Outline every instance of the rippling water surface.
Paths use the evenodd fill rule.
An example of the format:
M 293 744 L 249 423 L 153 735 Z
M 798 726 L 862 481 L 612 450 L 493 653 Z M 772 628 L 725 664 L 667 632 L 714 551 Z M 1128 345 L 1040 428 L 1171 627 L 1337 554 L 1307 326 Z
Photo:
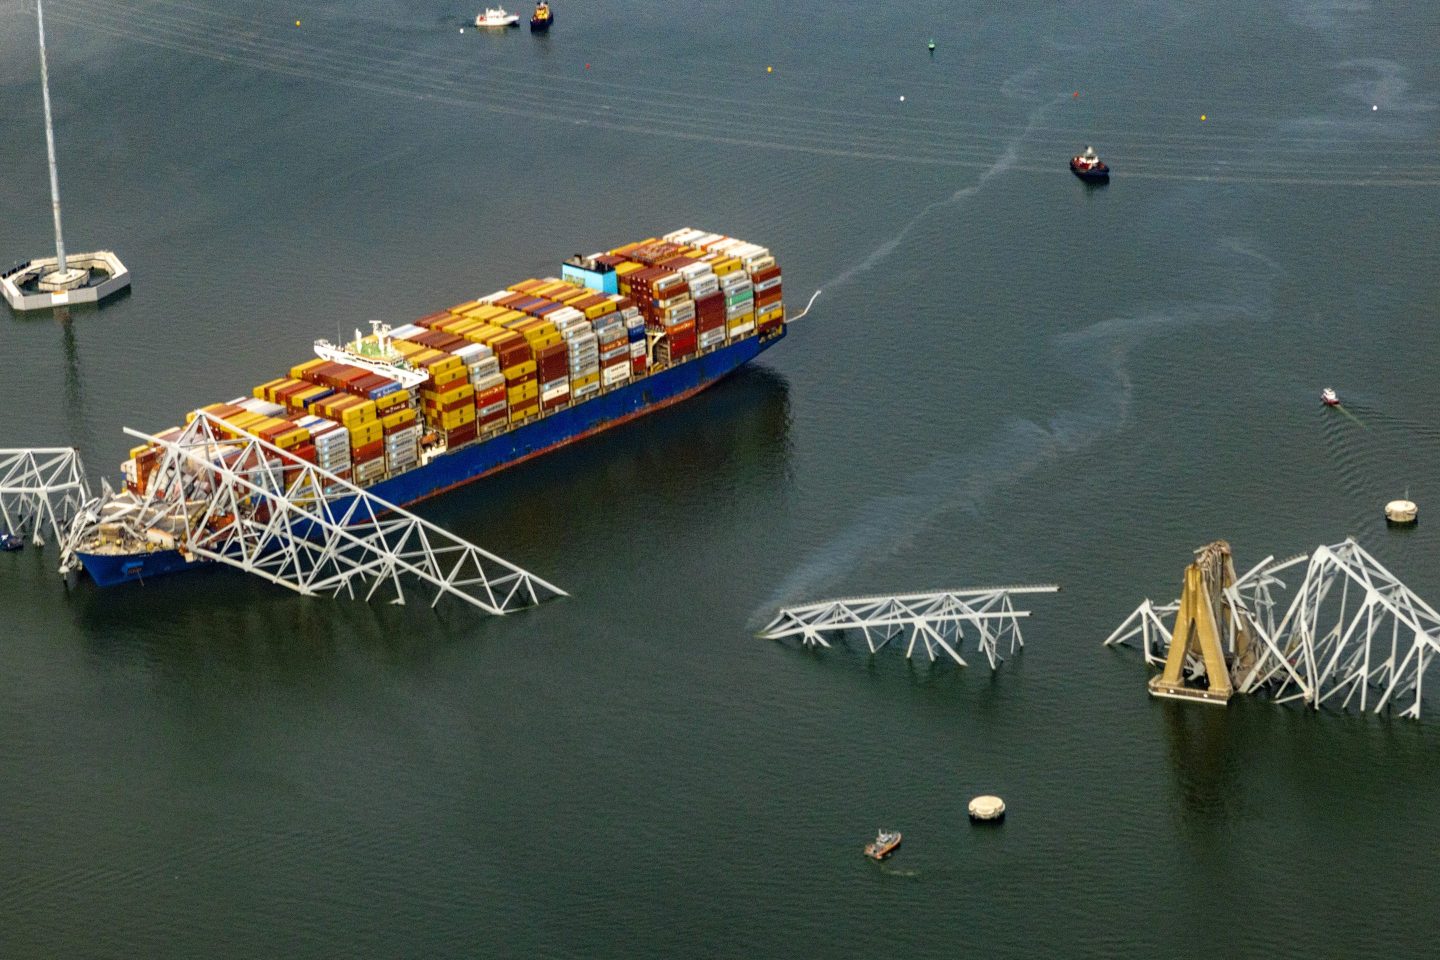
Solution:
M 1437 721 L 1314 714 L 1241 700 L 1221 711 L 1148 700 L 1140 655 L 1099 645 L 1141 598 L 1170 599 L 1193 546 L 1226 536 L 1242 566 L 1354 535 L 1425 597 L 1440 603 L 1439 526 L 1387 532 L 1379 506 L 1408 489 L 1424 514 L 1440 501 L 1435 388 L 1440 17 L 1434 4 L 1267 2 L 958 5 L 924 2 L 866 10 L 820 3 L 564 4 L 552 35 L 461 33 L 474 8 L 387 0 L 233 6 L 203 0 L 54 0 L 46 9 L 69 246 L 117 248 L 136 275 L 132 292 L 99 310 L 1 318 L 0 445 L 79 444 L 93 475 L 110 475 L 130 444 L 121 427 L 163 428 L 190 407 L 245 391 L 307 355 L 311 341 L 378 319 L 402 320 L 538 273 L 567 256 L 692 223 L 764 242 L 780 255 L 791 305 L 823 287 L 816 309 L 762 362 L 689 402 L 426 505 L 425 515 L 566 587 L 573 598 L 498 621 L 464 610 L 303 599 L 224 570 L 105 592 L 55 577 L 55 549 L 0 556 L 0 957 L 821 956 L 1422 956 L 1440 931 L 1431 908 L 1440 865 Z M 1024 650 L 993 674 L 836 649 L 817 655 L 752 637 L 779 604 L 841 594 L 1041 580 L 1065 589 L 1033 601 Z M 41 255 L 50 236 L 32 17 L 15 8 L 0 24 L 0 259 Z M 1116 168 L 1109 188 L 1086 189 L 1064 167 L 1089 142 Z M 964 804 L 979 791 L 1003 794 L 1012 813 L 1001 830 L 972 830 Z M 905 848 L 882 867 L 858 854 L 877 825 L 903 829 Z M 1351 417 L 1319 407 L 1324 385 L 1339 389 Z

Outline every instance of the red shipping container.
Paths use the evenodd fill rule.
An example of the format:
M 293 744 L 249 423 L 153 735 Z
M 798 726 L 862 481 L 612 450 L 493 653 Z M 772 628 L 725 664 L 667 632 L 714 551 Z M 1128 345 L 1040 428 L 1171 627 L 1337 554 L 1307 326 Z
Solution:
M 514 309 L 514 304 L 531 298 L 527 294 L 512 292 L 490 302 L 496 305 L 510 309 Z
M 755 304 L 757 310 L 763 310 L 765 307 L 772 306 L 782 300 L 782 290 L 778 287 L 755 296 Z
M 384 439 L 352 448 L 352 463 L 359 464 L 384 455 Z
M 447 311 L 441 311 L 420 318 L 414 321 L 414 325 L 429 329 L 436 323 L 452 318 L 455 315 Z
M 781 271 L 778 265 L 774 265 L 751 274 L 751 283 L 758 284 L 774 278 L 781 275 Z
M 478 436 L 477 425 L 473 421 L 446 433 L 447 445 L 453 447 L 473 440 Z

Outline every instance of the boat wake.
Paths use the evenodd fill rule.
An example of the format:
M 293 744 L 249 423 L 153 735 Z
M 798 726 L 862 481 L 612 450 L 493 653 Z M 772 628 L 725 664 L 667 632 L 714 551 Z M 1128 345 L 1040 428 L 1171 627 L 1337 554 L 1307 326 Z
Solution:
M 891 255 L 916 227 L 935 211 L 958 204 L 978 193 L 988 181 L 1012 168 L 1018 160 L 1020 147 L 1035 129 L 1047 111 L 1063 101 L 1064 97 L 1057 97 L 1040 104 L 1032 110 L 1022 131 L 1008 143 L 998 158 L 967 185 L 954 191 L 950 196 L 932 202 L 924 207 L 902 227 L 897 234 L 883 242 L 857 263 L 848 268 L 827 283 L 821 289 L 845 284 L 870 271 Z
M 1045 349 L 1062 367 L 1092 381 L 1092 388 L 1075 403 L 1044 421 L 1016 417 L 1004 425 L 995 438 L 979 446 L 937 459 L 905 481 L 901 489 L 877 498 L 862 508 L 860 518 L 785 578 L 767 603 L 752 615 L 758 622 L 777 606 L 814 595 L 823 586 L 850 576 L 863 567 L 878 565 L 903 552 L 945 516 L 959 512 L 978 519 L 993 496 L 1047 465 L 1082 454 L 1098 440 L 1119 432 L 1132 420 L 1133 388 L 1129 359 L 1146 344 L 1191 328 L 1260 317 L 1266 309 L 1257 297 L 1242 297 L 1231 303 L 1219 302 L 1110 318 L 1052 338 Z

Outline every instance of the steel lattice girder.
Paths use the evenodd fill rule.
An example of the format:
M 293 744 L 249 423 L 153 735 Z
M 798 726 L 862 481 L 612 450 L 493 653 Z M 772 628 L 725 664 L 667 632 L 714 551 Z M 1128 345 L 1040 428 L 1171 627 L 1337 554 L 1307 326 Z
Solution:
M 168 441 L 127 429 L 126 433 L 158 445 L 165 451 L 141 498 L 128 493 L 106 505 L 93 504 L 90 520 L 104 510 L 108 522 L 122 522 L 140 539 L 156 527 L 169 530 L 181 552 L 233 566 L 306 595 L 322 593 L 373 596 L 385 584 L 393 588 L 396 602 L 404 602 L 401 575 L 413 577 L 437 589 L 432 605 L 448 594 L 495 615 L 540 602 L 543 596 L 566 596 L 562 589 L 316 466 L 201 411 L 179 436 Z M 68 541 L 72 551 L 87 532 L 78 523 Z
M 985 654 L 993 670 L 1002 659 L 998 647 L 1008 638 L 1010 653 L 1023 644 L 1018 619 L 1030 616 L 1028 611 L 1015 610 L 1010 597 L 1017 594 L 1054 593 L 1060 589 L 1055 585 L 1035 585 L 954 590 L 912 594 L 843 598 L 781 609 L 761 632 L 759 637 L 776 640 L 798 636 L 804 645 L 830 647 L 826 633 L 838 638 L 856 632 L 862 635 L 870 652 L 875 653 L 909 631 L 906 656 L 913 657 L 917 643 L 923 643 L 925 653 L 933 662 L 941 651 L 962 667 L 967 665 L 960 652 L 966 624 L 978 634 L 978 649 Z
M 1236 688 L 1241 692 L 1267 692 L 1277 702 L 1301 701 L 1317 709 L 1327 702 L 1338 702 L 1341 709 L 1375 710 L 1398 709 L 1401 717 L 1420 717 L 1424 673 L 1440 646 L 1440 615 L 1351 538 L 1276 565 L 1268 558 L 1226 592 L 1231 610 L 1245 618 L 1261 642 L 1256 660 L 1236 671 Z M 1106 645 L 1121 644 L 1140 635 L 1146 646 L 1146 660 L 1155 663 L 1151 642 L 1163 652 L 1171 638 L 1163 618 L 1173 614 L 1173 607 L 1157 607 L 1147 600 L 1106 641 Z M 1306 573 L 1283 617 L 1277 621 L 1271 587 L 1285 587 L 1277 572 L 1303 562 Z
M 72 448 L 0 448 L 0 518 L 5 529 L 19 536 L 30 534 L 36 546 L 42 544 L 41 530 L 47 525 L 57 541 L 61 540 L 73 519 L 90 498 L 90 490 L 79 452 Z

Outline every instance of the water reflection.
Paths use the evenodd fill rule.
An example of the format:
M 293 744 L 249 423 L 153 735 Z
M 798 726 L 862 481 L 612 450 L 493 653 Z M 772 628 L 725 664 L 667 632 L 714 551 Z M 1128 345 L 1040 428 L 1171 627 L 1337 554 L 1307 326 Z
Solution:
M 687 523 L 703 526 L 725 522 L 728 501 L 779 497 L 789 473 L 789 383 L 771 370 L 750 368 L 693 399 L 425 503 L 426 518 L 565 586 L 597 588 L 608 570 L 624 570 L 632 544 L 622 539 L 629 530 L 650 529 L 665 501 L 683 506 Z M 69 594 L 91 655 L 109 663 L 138 665 L 160 677 L 189 678 L 208 673 L 323 676 L 338 663 L 357 659 L 418 666 L 453 644 L 553 626 L 549 607 L 506 618 L 490 618 L 451 598 L 430 609 L 434 591 L 407 581 L 405 606 L 340 599 L 302 597 L 235 570 L 212 566 L 139 585 L 101 590 L 83 578 Z

